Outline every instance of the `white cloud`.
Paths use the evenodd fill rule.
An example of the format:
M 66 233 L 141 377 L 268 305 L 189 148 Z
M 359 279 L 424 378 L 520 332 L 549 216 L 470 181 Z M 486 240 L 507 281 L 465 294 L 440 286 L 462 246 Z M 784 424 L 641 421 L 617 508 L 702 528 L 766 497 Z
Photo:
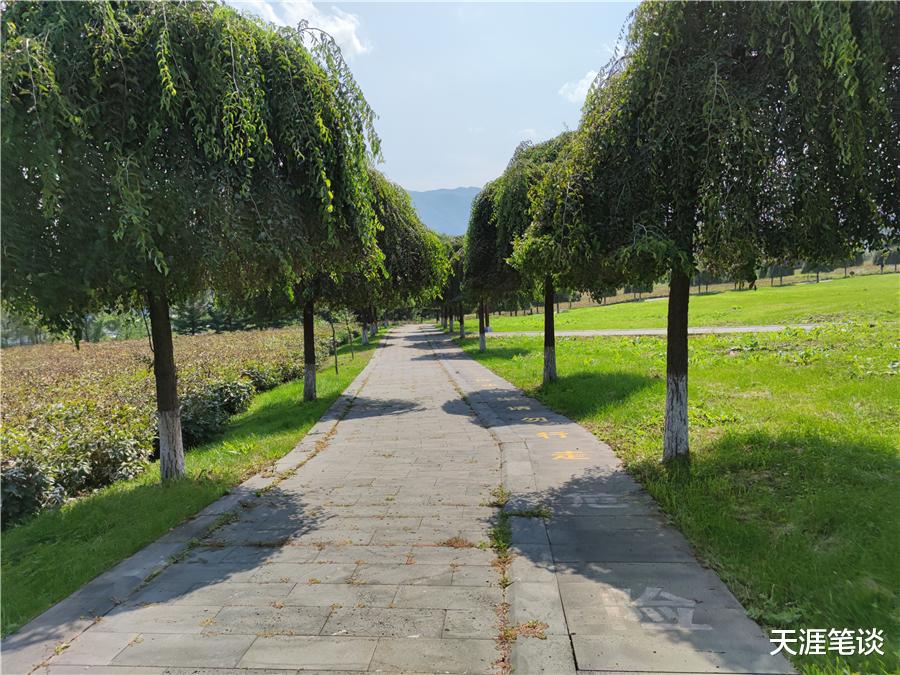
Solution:
M 292 0 L 288 1 L 268 0 L 227 0 L 228 4 L 242 11 L 247 11 L 275 24 L 295 26 L 298 22 L 304 19 L 308 21 L 310 26 L 323 30 L 333 37 L 341 48 L 345 56 L 350 57 L 368 52 L 371 47 L 360 38 L 358 31 L 360 26 L 359 17 L 333 6 L 329 11 L 321 9 L 310 0 Z
M 580 80 L 567 82 L 559 89 L 558 93 L 571 102 L 579 104 L 583 102 L 598 72 L 594 70 L 589 70 Z

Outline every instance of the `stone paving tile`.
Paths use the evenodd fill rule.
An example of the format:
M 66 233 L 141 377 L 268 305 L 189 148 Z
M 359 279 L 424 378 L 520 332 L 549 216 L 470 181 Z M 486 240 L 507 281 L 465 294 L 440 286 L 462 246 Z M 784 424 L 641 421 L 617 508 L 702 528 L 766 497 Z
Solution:
M 499 619 L 497 607 L 484 606 L 479 608 L 452 610 L 446 610 L 446 616 L 441 637 L 448 638 L 482 638 L 489 636 L 497 635 L 499 631 Z
M 405 671 L 432 672 L 436 670 L 443 673 L 492 673 L 492 662 L 498 657 L 494 640 L 480 639 L 402 639 L 383 638 L 378 640 L 378 644 L 371 662 L 370 669 L 390 672 Z
M 57 656 L 53 660 L 53 665 L 107 665 L 123 650 L 135 640 L 140 638 L 138 633 L 103 632 L 95 629 L 84 633 Z
M 396 608 L 366 608 L 342 608 L 334 610 L 322 630 L 323 635 L 343 635 L 380 637 L 441 638 L 445 619 L 445 610 L 402 609 Z
M 268 606 L 264 607 L 254 607 L 232 606 L 223 608 L 214 616 L 212 621 L 204 626 L 204 632 L 208 633 L 272 635 L 276 634 L 289 635 L 318 635 L 321 631 L 332 611 L 330 607 L 303 607 L 286 605 L 282 607 Z
M 111 660 L 110 665 L 121 666 L 153 666 L 206 667 L 213 668 L 237 666 L 244 653 L 257 638 L 253 635 L 232 635 L 222 636 L 142 634 L 133 640 Z
M 291 605 L 307 607 L 358 606 L 386 607 L 390 606 L 396 596 L 399 587 L 387 585 L 352 585 L 330 584 L 316 584 L 310 585 L 298 584 L 290 595 L 283 601 L 285 605 Z
M 246 652 L 240 662 L 241 668 L 285 668 L 298 667 L 304 671 L 308 669 L 321 669 L 366 670 L 371 660 L 378 640 L 374 638 L 354 637 L 344 636 L 340 637 L 275 636 L 258 638 Z
M 147 632 L 158 633 L 200 633 L 208 621 L 212 621 L 221 608 L 220 606 L 183 606 L 164 604 L 166 605 L 134 606 L 119 606 L 106 615 L 97 626 L 97 630 L 104 632 L 133 633 Z

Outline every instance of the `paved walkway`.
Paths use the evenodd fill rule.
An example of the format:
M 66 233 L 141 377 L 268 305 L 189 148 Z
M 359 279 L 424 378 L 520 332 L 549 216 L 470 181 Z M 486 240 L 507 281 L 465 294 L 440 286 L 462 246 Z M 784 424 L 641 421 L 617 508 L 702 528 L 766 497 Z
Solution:
M 694 327 L 688 327 L 688 335 L 721 334 L 762 333 L 778 332 L 788 329 L 812 330 L 821 326 L 823 324 L 803 324 L 765 325 L 730 326 Z M 664 328 L 639 328 L 632 329 L 556 330 L 556 337 L 588 337 L 611 336 L 666 336 L 668 331 Z M 543 331 L 499 331 L 487 333 L 488 337 L 533 336 L 543 336 Z
M 180 530 L 180 541 L 162 541 L 108 573 L 4 642 L 4 673 L 28 672 L 25 662 L 39 653 L 46 659 L 36 672 L 58 675 L 93 673 L 124 675 L 332 672 L 339 671 L 490 673 L 511 666 L 514 673 L 595 671 L 614 672 L 791 672 L 784 660 L 769 656 L 770 643 L 714 574 L 697 563 L 684 539 L 666 523 L 654 504 L 622 470 L 609 448 L 572 422 L 545 409 L 466 356 L 445 336 L 423 326 L 392 330 L 363 373 L 317 427 L 269 475 L 256 477 Z M 484 547 L 496 509 L 486 506 L 500 482 L 514 495 L 506 507 L 511 515 L 542 503 L 554 510 L 550 520 L 511 516 L 515 557 L 510 568 L 511 585 L 503 589 L 493 553 Z M 158 546 L 183 548 L 190 532 L 225 513 L 224 523 L 122 600 L 110 598 L 113 587 L 161 556 Z M 504 662 L 496 638 L 506 602 L 509 626 L 533 620 L 547 623 L 546 639 L 520 637 Z M 73 618 L 73 611 L 92 607 L 101 619 Z M 79 635 L 54 648 L 67 629 Z

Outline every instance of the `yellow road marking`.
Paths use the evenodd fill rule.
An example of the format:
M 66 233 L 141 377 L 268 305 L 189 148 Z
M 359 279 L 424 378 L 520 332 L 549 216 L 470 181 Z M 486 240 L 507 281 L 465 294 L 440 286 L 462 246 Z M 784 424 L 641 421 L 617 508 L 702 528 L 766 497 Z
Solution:
M 553 453 L 553 460 L 581 460 L 589 458 L 586 453 L 578 451 L 559 451 Z
M 559 431 L 555 432 L 538 432 L 537 436 L 548 441 L 551 436 L 559 437 L 557 438 L 564 439 L 567 437 L 568 433 L 563 431 Z

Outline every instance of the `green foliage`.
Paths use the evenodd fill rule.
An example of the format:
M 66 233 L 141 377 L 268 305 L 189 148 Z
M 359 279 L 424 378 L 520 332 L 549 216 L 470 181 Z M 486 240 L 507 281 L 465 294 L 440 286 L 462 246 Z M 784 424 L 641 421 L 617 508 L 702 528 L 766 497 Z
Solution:
M 377 236 L 377 243 L 384 256 L 384 276 L 372 282 L 368 289 L 369 302 L 359 302 L 359 306 L 373 304 L 383 307 L 393 307 L 428 302 L 436 296 L 449 274 L 449 262 L 439 237 L 422 223 L 413 207 L 408 193 L 398 185 L 391 182 L 374 169 L 369 169 L 369 180 L 372 187 L 374 213 L 380 226 Z
M 0 432 L 4 454 L 2 480 L 4 487 L 3 525 L 15 522 L 44 506 L 59 505 L 69 498 L 136 475 L 143 471 L 154 451 L 156 427 L 150 355 L 146 340 L 83 344 L 78 351 L 65 343 L 4 350 L 3 425 Z M 183 358 L 179 379 L 184 442 L 188 446 L 200 445 L 222 431 L 230 417 L 246 409 L 252 394 L 302 376 L 302 343 L 298 329 L 288 329 L 176 338 L 176 346 Z M 326 335 L 320 331 L 317 338 L 325 354 Z
M 511 246 L 509 241 L 505 242 L 499 237 L 495 212 L 495 200 L 497 189 L 497 181 L 486 184 L 473 200 L 470 218 L 465 240 L 463 267 L 465 292 L 474 298 L 498 300 L 504 296 L 519 289 L 522 284 L 517 271 L 506 262 Z
M 80 3 L 12 3 L 3 16 L 3 128 L 2 207 L 4 216 L 3 293 L 12 308 L 79 337 L 84 329 L 83 316 L 109 307 L 142 309 L 151 295 L 165 304 L 189 301 L 210 287 L 239 292 L 290 288 L 296 280 L 379 260 L 366 164 L 380 149 L 372 127 L 373 116 L 332 39 L 305 26 L 277 29 L 215 2 L 169 3 L 112 3 L 99 1 Z
M 609 65 L 589 95 L 569 160 L 551 170 L 536 193 L 537 231 L 564 252 L 573 268 L 588 271 L 601 281 L 649 281 L 675 268 L 686 272 L 699 263 L 713 271 L 754 269 L 761 258 L 835 260 L 862 246 L 872 246 L 896 226 L 897 125 L 889 110 L 898 90 L 897 7 L 889 4 L 741 3 L 672 3 L 643 3 L 635 12 L 622 58 Z
M 550 140 L 536 145 L 525 142 L 518 146 L 504 173 L 498 181 L 495 209 L 499 247 L 498 254 L 510 263 L 529 280 L 542 279 L 548 274 L 554 275 L 558 281 L 568 273 L 564 260 L 546 238 L 532 229 L 532 222 L 542 214 L 533 207 L 535 191 L 555 162 L 568 155 L 573 133 L 566 132 Z
M 463 301 L 464 284 L 464 274 L 466 243 L 465 237 L 457 236 L 439 235 L 444 250 L 444 254 L 448 262 L 448 273 L 439 295 L 441 303 L 447 307 L 454 306 Z

